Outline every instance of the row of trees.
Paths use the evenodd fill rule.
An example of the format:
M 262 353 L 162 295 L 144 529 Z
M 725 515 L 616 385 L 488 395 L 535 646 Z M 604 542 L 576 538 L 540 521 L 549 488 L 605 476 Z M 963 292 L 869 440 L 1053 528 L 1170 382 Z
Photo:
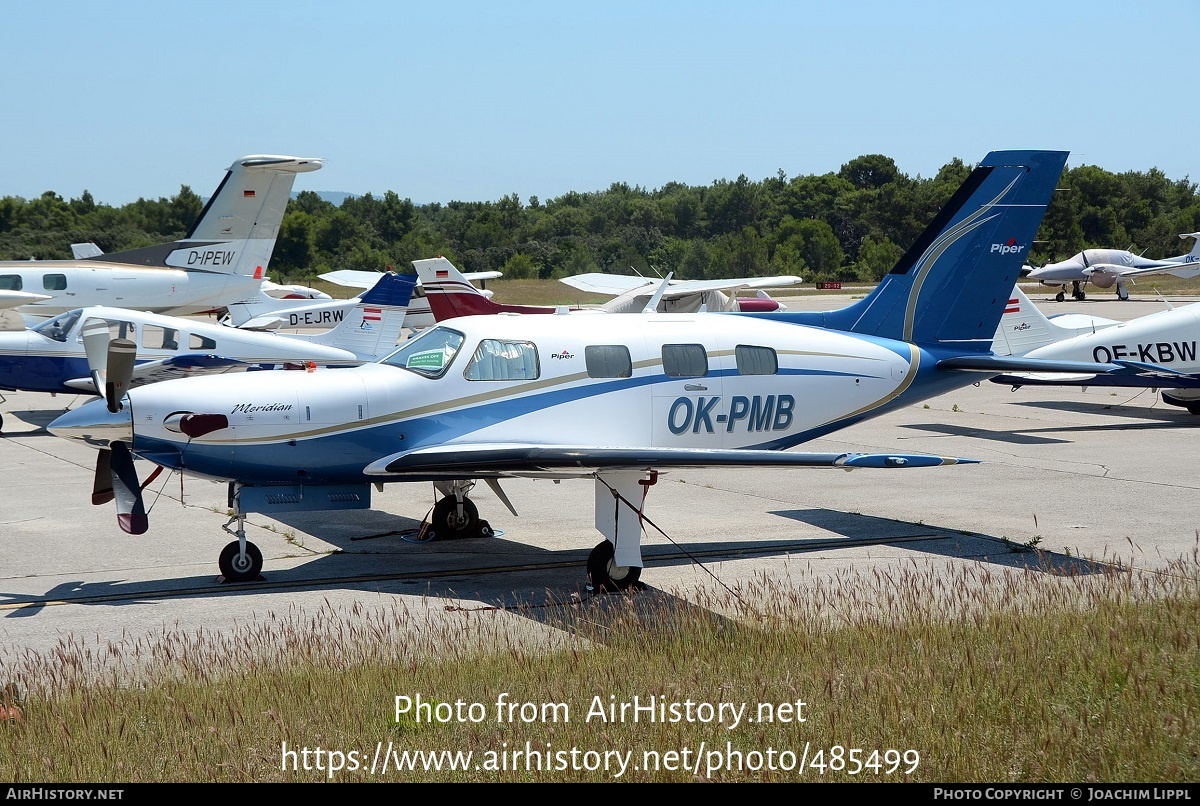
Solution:
M 585 272 L 671 271 L 684 280 L 796 273 L 807 280 L 876 281 L 889 269 L 969 173 L 970 167 L 956 158 L 931 178 L 908 177 L 885 155 L 865 155 L 848 162 L 836 173 L 789 178 L 783 173 L 755 182 L 744 176 L 699 187 L 673 183 L 652 191 L 618 182 L 599 192 L 571 192 L 543 203 L 536 196 L 523 203 L 514 193 L 496 201 L 417 205 L 393 192 L 347 198 L 338 206 L 309 191 L 299 192 L 287 209 L 270 269 L 274 278 L 299 283 L 331 269 L 405 268 L 411 260 L 442 254 L 466 271 L 500 270 L 509 278 L 565 276 Z M 1065 171 L 1030 258 L 1036 263 L 1062 259 L 1086 247 L 1130 248 L 1156 258 L 1182 253 L 1177 234 L 1200 230 L 1200 200 L 1195 182 L 1168 179 L 1160 170 L 1116 174 L 1087 165 Z M 107 253 L 181 238 L 202 209 L 202 201 L 187 185 L 175 196 L 114 207 L 96 203 L 88 192 L 67 202 L 50 190 L 37 199 L 0 197 L 0 259 L 69 258 L 69 243 L 92 241 Z

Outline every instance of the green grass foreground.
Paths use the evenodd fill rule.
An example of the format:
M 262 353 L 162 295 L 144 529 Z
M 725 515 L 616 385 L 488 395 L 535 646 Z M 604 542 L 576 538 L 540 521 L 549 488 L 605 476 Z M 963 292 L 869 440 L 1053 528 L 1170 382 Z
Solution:
M 967 564 L 937 571 L 913 567 L 783 583 L 765 580 L 719 597 L 694 593 L 691 601 L 655 591 L 524 609 L 449 609 L 445 601 L 416 599 L 389 607 L 267 614 L 235 634 L 176 634 L 95 646 L 72 638 L 47 655 L 4 657 L 4 671 L 22 697 L 23 716 L 0 723 L 0 775 L 10 782 L 264 781 L 604 781 L 698 781 L 1179 782 L 1200 781 L 1200 575 L 1196 557 L 1156 573 L 1110 572 L 1069 577 Z M 470 770 L 395 770 L 401 753 L 471 752 Z M 657 711 L 620 720 L 619 707 L 635 699 Z M 714 709 L 720 703 L 746 706 L 738 723 Z M 606 750 L 628 754 L 625 768 L 601 763 Z M 388 771 L 369 769 L 380 753 L 390 761 Z

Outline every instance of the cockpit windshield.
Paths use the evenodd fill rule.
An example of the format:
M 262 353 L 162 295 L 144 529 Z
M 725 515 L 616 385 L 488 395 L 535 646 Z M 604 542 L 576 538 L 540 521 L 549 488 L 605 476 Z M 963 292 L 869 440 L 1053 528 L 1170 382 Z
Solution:
M 68 335 L 78 320 L 82 312 L 79 308 L 63 313 L 37 325 L 32 330 L 46 337 L 59 342 L 65 342 Z
M 380 362 L 405 369 L 429 378 L 439 378 L 446 372 L 461 348 L 465 337 L 462 333 L 448 328 L 439 326 L 426 331 L 408 342 L 401 348 L 384 358 Z

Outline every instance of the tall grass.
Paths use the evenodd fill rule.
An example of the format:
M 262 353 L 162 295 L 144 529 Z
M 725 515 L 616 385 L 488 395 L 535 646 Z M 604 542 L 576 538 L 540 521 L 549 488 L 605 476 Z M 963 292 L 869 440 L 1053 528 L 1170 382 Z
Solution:
M 810 571 L 785 582 L 764 577 L 722 594 L 699 591 L 604 597 L 538 607 L 453 609 L 434 599 L 371 609 L 360 606 L 267 614 L 235 633 L 174 632 L 98 645 L 71 638 L 46 654 L 26 652 L 3 658 L 5 675 L 20 694 L 23 717 L 0 725 L 0 775 L 10 781 L 371 781 L 367 770 L 303 769 L 302 756 L 285 770 L 283 748 L 363 753 L 364 768 L 377 749 L 471 751 L 476 763 L 495 750 L 632 751 L 632 764 L 643 768 L 643 751 L 706 751 L 697 770 L 626 768 L 624 780 L 1024 782 L 1176 782 L 1200 780 L 1200 564 L 1195 553 L 1154 574 L 1113 567 L 1106 573 L 1070 576 L 976 565 L 912 565 L 823 576 Z M 466 781 L 611 781 L 616 770 L 539 769 L 526 757 L 501 770 L 376 772 L 375 780 Z M 747 704 L 740 723 L 587 719 L 595 707 L 634 701 L 683 705 L 687 702 Z M 916 751 L 920 763 L 850 772 L 851 748 L 866 762 L 872 750 Z M 559 711 L 498 718 L 496 703 L 503 695 L 508 703 L 567 706 Z M 795 752 L 790 769 L 747 769 L 767 750 Z M 459 701 L 483 708 L 483 720 L 437 720 Z M 425 719 L 410 707 L 397 717 L 397 695 L 432 705 Z M 742 752 L 741 763 L 712 768 L 714 750 Z M 795 770 L 801 752 L 822 764 Z

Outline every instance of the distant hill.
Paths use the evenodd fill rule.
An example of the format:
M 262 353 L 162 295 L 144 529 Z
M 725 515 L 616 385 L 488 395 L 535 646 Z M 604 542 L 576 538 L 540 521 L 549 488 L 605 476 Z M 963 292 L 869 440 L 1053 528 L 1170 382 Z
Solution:
M 355 196 L 364 195 L 354 193 L 334 191 L 313 191 L 323 200 L 329 202 L 336 206 L 340 206 L 346 198 Z M 291 195 L 293 199 L 298 195 L 298 191 L 293 191 Z

